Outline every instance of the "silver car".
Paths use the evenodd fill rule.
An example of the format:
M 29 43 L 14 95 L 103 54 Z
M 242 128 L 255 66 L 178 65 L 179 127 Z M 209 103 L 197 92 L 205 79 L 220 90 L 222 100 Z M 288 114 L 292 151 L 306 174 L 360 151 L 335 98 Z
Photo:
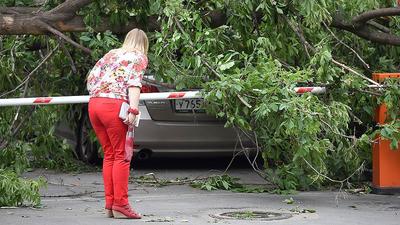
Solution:
M 225 121 L 218 119 L 211 115 L 208 115 L 202 107 L 203 103 L 203 99 L 178 99 L 174 100 L 152 100 L 140 101 L 139 108 L 141 115 L 140 125 L 135 131 L 135 159 L 144 160 L 154 156 L 166 157 L 171 156 L 175 157 L 180 156 L 217 156 L 232 155 L 234 151 L 242 149 L 236 131 L 232 128 L 224 128 Z M 95 135 L 91 130 L 87 112 L 83 110 L 84 114 L 78 124 L 75 137 L 76 151 L 77 157 L 88 163 L 94 163 L 99 161 L 99 146 L 95 139 Z M 150 83 L 144 83 L 142 89 L 142 93 L 147 93 L 172 91 Z M 243 138 L 243 143 L 246 148 L 252 148 L 251 142 L 241 134 Z

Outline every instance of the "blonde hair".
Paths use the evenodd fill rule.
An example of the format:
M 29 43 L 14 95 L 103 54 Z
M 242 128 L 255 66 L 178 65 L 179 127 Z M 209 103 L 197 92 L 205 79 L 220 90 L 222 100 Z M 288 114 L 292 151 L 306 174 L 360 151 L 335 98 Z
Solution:
M 149 44 L 147 36 L 143 30 L 136 28 L 134 29 L 132 29 L 126 36 L 123 44 L 121 48 L 122 49 L 129 51 L 138 50 L 142 52 L 143 54 L 147 55 Z

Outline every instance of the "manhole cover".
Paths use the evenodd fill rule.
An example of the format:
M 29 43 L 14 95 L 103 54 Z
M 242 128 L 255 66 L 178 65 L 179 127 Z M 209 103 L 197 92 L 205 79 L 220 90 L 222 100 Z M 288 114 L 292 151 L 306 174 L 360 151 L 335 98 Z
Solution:
M 287 219 L 291 217 L 292 215 L 288 213 L 282 213 L 263 211 L 234 211 L 232 212 L 226 212 L 218 214 L 212 215 L 212 217 L 220 219 L 226 219 L 247 220 L 264 220 L 262 221 L 278 220 Z

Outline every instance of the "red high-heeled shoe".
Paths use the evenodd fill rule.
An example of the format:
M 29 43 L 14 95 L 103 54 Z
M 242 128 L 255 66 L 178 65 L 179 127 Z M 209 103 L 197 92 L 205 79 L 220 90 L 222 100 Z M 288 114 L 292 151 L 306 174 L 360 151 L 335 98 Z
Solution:
M 141 219 L 141 215 L 137 213 L 131 208 L 129 204 L 125 206 L 112 206 L 112 211 L 114 218 L 118 218 L 133 219 Z
M 105 209 L 105 211 L 106 217 L 110 218 L 114 217 L 113 214 L 112 209 Z

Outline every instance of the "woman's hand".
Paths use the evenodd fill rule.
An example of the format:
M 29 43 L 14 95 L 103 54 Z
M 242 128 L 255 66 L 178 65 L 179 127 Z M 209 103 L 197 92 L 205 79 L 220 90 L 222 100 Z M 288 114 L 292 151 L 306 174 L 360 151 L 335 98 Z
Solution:
M 127 118 L 124 122 L 125 124 L 133 126 L 131 125 L 134 125 L 136 119 L 136 115 L 135 115 L 131 113 L 129 113 Z

